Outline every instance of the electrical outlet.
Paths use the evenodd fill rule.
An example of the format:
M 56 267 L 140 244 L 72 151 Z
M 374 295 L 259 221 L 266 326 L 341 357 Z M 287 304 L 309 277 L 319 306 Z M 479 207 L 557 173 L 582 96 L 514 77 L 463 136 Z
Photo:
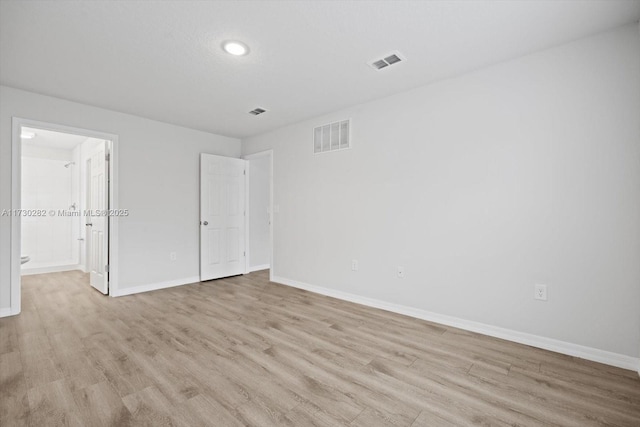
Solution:
M 353 271 L 358 271 L 358 260 L 354 259 L 352 260 L 351 269 Z
M 547 285 L 541 284 L 537 284 L 535 285 L 534 286 L 534 299 L 538 300 L 547 301 Z
M 398 266 L 397 269 L 397 277 L 400 278 L 404 278 L 405 274 L 405 271 L 403 266 Z
M 171 261 L 176 261 L 177 259 L 177 253 L 175 252 L 170 252 L 169 256 Z

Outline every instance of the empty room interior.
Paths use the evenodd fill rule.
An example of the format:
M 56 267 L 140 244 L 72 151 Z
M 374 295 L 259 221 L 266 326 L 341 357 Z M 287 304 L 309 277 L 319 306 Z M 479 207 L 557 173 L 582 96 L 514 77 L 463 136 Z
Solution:
M 0 7 L 0 426 L 504 426 L 640 426 L 640 0 L 314 1 L 2 1 Z

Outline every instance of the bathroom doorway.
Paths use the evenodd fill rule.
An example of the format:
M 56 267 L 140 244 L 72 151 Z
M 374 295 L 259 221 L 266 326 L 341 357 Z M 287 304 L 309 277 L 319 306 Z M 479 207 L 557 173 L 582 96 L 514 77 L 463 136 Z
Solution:
M 104 294 L 109 294 L 110 274 L 114 261 L 112 242 L 116 224 L 109 213 L 115 205 L 114 188 L 114 153 L 117 136 L 14 118 L 14 136 L 12 202 L 12 259 L 11 290 L 12 314 L 19 312 L 22 277 L 38 275 L 36 280 L 49 280 L 53 283 L 60 283 L 58 279 L 66 274 L 71 274 Z

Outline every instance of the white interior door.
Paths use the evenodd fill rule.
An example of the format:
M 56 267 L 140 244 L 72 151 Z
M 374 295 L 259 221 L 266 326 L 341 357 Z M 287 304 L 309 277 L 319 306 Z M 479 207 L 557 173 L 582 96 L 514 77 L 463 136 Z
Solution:
M 200 277 L 201 281 L 242 274 L 245 272 L 245 170 L 246 160 L 211 155 L 202 153 L 200 161 L 200 241 L 201 245 L 200 256 Z
M 108 192 L 107 187 L 108 183 L 107 176 L 108 170 L 106 156 L 106 141 L 96 147 L 90 154 L 89 192 L 88 207 L 90 214 L 86 216 L 87 223 L 88 253 L 87 260 L 91 286 L 104 294 L 108 294 L 108 274 L 107 270 L 108 258 L 108 217 L 105 213 L 108 208 Z

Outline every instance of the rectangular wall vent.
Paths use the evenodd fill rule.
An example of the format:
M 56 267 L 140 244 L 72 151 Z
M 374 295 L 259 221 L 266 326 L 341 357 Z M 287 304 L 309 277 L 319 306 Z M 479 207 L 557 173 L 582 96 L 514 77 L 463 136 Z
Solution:
M 261 108 L 255 108 L 255 109 L 249 112 L 249 114 L 256 115 L 256 116 L 261 114 L 265 112 L 266 112 L 266 110 Z
M 398 52 L 394 52 L 386 55 L 382 58 L 369 62 L 369 65 L 373 68 L 377 70 L 381 70 L 382 69 L 401 62 L 405 61 L 405 58 Z
M 350 120 L 344 120 L 319 126 L 314 128 L 313 135 L 313 144 L 314 154 L 350 148 Z

